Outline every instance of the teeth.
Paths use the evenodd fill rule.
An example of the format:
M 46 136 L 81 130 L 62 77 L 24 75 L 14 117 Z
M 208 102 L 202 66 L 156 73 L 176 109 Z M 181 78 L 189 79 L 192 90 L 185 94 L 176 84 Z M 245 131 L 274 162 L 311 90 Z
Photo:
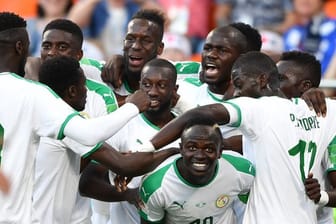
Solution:
M 193 163 L 194 166 L 199 167 L 205 167 L 206 165 L 207 164 L 199 163 Z

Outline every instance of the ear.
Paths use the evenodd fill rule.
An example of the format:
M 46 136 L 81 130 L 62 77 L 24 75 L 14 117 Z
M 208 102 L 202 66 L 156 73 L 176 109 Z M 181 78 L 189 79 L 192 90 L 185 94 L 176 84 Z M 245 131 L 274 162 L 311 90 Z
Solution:
M 177 93 L 178 85 L 175 85 L 175 86 L 172 92 L 171 107 L 175 107 L 180 97 L 181 96 Z
M 77 93 L 77 88 L 73 85 L 72 85 L 68 88 L 67 93 L 67 95 L 69 99 L 71 99 L 75 97 L 76 97 Z
M 80 50 L 76 56 L 76 58 L 78 61 L 82 59 L 83 55 L 83 50 Z
M 299 86 L 299 91 L 302 93 L 306 91 L 311 88 L 312 88 L 312 82 L 309 80 L 302 80 Z
M 22 41 L 21 40 L 17 40 L 19 41 L 16 41 L 15 45 L 15 49 L 18 54 L 21 55 L 25 54 L 25 49 Z
M 268 79 L 267 75 L 263 74 L 262 73 L 259 77 L 260 90 L 261 89 L 269 88 L 268 87 Z
M 157 55 L 161 55 L 163 51 L 164 47 L 164 43 L 162 42 L 161 42 L 158 47 L 157 50 Z

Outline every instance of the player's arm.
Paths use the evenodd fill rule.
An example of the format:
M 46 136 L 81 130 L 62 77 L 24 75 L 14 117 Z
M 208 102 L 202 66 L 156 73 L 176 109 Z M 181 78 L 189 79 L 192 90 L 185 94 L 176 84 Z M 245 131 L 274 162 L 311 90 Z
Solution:
M 333 171 L 328 172 L 327 178 L 328 178 L 330 185 L 331 183 L 332 189 L 332 190 L 327 191 L 329 200 L 328 199 L 328 204 L 327 202 L 326 206 L 331 207 L 336 207 L 336 170 L 331 170 Z
M 99 149 L 87 157 L 98 162 L 103 165 L 109 169 L 113 172 L 119 174 L 123 176 L 137 176 L 142 175 L 151 171 L 155 168 L 162 162 L 169 157 L 180 152 L 177 148 L 172 148 L 155 152 L 138 152 L 127 154 L 127 155 L 120 153 L 113 148 L 107 144 L 103 144 Z
M 209 104 L 211 105 L 202 106 L 192 109 L 184 113 L 176 118 L 170 122 L 159 131 L 151 140 L 151 142 L 156 149 L 162 148 L 164 146 L 170 143 L 179 138 L 182 132 L 184 127 L 190 119 L 200 117 L 206 117 L 213 120 L 219 124 L 225 124 L 229 122 L 230 118 L 229 112 L 226 107 L 221 104 Z
M 9 191 L 10 185 L 8 180 L 2 172 L 0 170 L 0 190 L 5 193 L 8 193 Z
M 108 114 L 108 115 L 86 120 L 76 116 L 69 120 L 66 124 L 63 131 L 64 135 L 69 137 L 85 145 L 94 145 L 100 142 L 104 141 L 112 136 L 132 118 L 136 116 L 140 112 L 144 111 L 148 108 L 150 101 L 148 96 L 143 90 L 139 90 L 127 98 L 129 103 L 127 103 L 112 113 Z
M 79 191 L 81 195 L 87 197 L 92 198 L 103 201 L 110 202 L 127 201 L 133 204 L 134 197 L 138 197 L 138 189 L 129 189 L 129 188 L 122 192 L 117 191 L 115 187 L 110 183 L 108 175 L 108 169 L 101 165 L 93 162 L 91 162 L 84 170 L 81 176 L 79 184 Z

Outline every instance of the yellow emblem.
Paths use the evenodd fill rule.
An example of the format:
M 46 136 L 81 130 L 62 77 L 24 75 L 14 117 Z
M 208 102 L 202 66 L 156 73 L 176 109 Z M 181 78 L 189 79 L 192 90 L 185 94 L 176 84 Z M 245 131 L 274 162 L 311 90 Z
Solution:
M 230 199 L 228 195 L 222 195 L 218 197 L 216 201 L 216 207 L 221 208 L 225 206 L 225 205 L 229 203 Z

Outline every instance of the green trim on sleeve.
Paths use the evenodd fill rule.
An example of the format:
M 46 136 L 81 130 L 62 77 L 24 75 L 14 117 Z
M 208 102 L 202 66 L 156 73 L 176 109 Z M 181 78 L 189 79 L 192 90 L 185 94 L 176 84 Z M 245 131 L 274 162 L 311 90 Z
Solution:
M 142 219 L 146 220 L 147 223 L 152 224 L 163 224 L 164 218 L 162 220 L 154 222 L 148 220 L 148 218 L 147 214 L 142 211 L 143 210 L 138 210 L 138 212 Z
M 240 127 L 242 119 L 241 111 L 239 106 L 232 102 L 227 101 L 223 102 L 229 104 L 232 106 L 236 109 L 238 114 L 238 118 L 237 122 L 234 123 L 229 125 L 229 126 L 234 127 Z
M 65 127 L 70 120 L 75 116 L 79 115 L 79 112 L 75 112 L 71 114 L 65 119 L 65 120 L 61 126 L 61 127 L 58 134 L 57 139 L 57 140 L 61 140 L 65 137 L 64 132 Z
M 87 79 L 86 81 L 86 85 L 88 89 L 95 92 L 102 97 L 105 103 L 108 114 L 114 111 L 118 108 L 118 105 L 116 97 L 112 90 L 107 86 L 106 85 L 95 81 L 91 79 Z
M 189 78 L 184 78 L 186 79 L 182 80 L 193 85 L 199 87 L 203 85 L 203 83 L 197 78 L 187 77 Z
M 174 63 L 176 70 L 178 75 L 185 75 L 189 74 L 193 75 L 194 74 L 198 74 L 200 70 L 201 64 L 202 63 L 190 61 L 185 61 L 183 62 L 178 62 Z
M 104 143 L 98 143 L 94 148 L 82 156 L 83 159 L 84 157 L 84 159 L 88 157 L 98 150 L 100 149 L 103 144 Z
M 140 196 L 142 200 L 146 203 L 147 203 L 151 195 L 159 188 L 160 188 L 164 177 L 166 173 L 172 165 L 174 163 L 170 163 L 151 174 L 145 178 L 141 186 L 140 191 Z
M 222 158 L 229 162 L 235 169 L 241 172 L 255 176 L 255 169 L 252 163 L 251 162 L 244 158 L 231 155 L 226 154 L 222 154 Z
M 89 65 L 93 66 L 100 70 L 102 70 L 103 66 L 104 66 L 102 62 L 101 64 L 101 62 L 94 59 L 87 58 L 83 58 L 80 60 L 80 64 Z

